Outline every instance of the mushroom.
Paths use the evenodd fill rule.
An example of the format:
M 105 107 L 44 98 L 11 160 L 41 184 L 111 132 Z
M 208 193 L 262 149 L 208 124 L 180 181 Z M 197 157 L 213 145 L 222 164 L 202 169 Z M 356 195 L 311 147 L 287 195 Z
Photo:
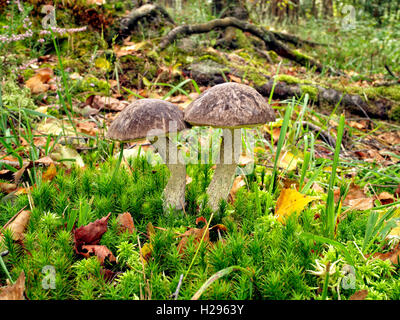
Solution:
M 122 142 L 131 142 L 139 140 L 147 139 L 151 142 L 166 164 L 171 174 L 163 193 L 164 203 L 164 209 L 171 207 L 179 210 L 183 207 L 185 200 L 186 165 L 178 160 L 179 155 L 176 144 L 172 140 L 178 131 L 186 130 L 188 126 L 183 119 L 183 112 L 175 105 L 166 101 L 155 99 L 140 99 L 127 106 L 113 121 L 107 133 L 106 137 L 113 140 L 118 140 Z
M 217 211 L 221 199 L 227 199 L 232 186 L 236 170 L 236 164 L 241 152 L 241 132 L 235 136 L 235 129 L 252 127 L 264 124 L 275 120 L 274 111 L 260 94 L 254 89 L 246 85 L 235 83 L 225 83 L 214 86 L 204 92 L 184 110 L 184 120 L 192 125 L 199 126 L 210 126 L 216 128 L 223 128 L 223 135 L 221 143 L 219 164 L 218 162 L 211 182 L 207 190 L 210 206 L 213 211 Z

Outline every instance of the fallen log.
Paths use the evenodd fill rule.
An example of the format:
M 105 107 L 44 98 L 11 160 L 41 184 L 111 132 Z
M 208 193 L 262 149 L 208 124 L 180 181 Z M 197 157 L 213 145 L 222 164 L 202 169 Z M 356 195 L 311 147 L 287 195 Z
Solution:
M 281 81 L 277 81 L 274 88 L 273 96 L 277 99 L 286 99 L 294 96 L 299 97 L 306 93 L 309 93 L 310 99 L 320 106 L 327 105 L 334 106 L 339 105 L 339 107 L 353 114 L 369 118 L 376 118 L 384 120 L 390 119 L 394 120 L 397 115 L 396 111 L 400 108 L 400 103 L 397 103 L 390 99 L 382 98 L 369 99 L 368 101 L 360 95 L 347 93 L 331 88 L 326 88 L 316 84 L 291 84 Z M 263 85 L 255 88 L 264 96 L 269 96 L 272 90 L 274 81 L 272 79 Z

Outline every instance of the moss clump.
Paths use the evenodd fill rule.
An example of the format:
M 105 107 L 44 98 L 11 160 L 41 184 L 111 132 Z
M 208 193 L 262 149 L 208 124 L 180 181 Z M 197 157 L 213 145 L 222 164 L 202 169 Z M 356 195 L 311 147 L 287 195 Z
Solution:
M 279 58 L 278 54 L 274 51 L 270 50 L 269 52 L 268 50 L 268 54 L 274 63 L 278 62 Z
M 211 60 L 219 64 L 226 65 L 227 61 L 225 61 L 222 57 L 214 55 L 208 54 L 206 54 L 197 59 L 197 63 L 198 62 L 206 60 Z
M 302 53 L 296 50 L 293 50 L 293 52 L 297 57 L 303 61 L 309 61 L 313 59 L 313 58 Z
M 110 90 L 110 86 L 108 82 L 104 80 L 101 80 L 91 76 L 89 76 L 82 80 L 78 81 L 77 87 L 77 91 L 82 92 L 88 92 L 86 91 L 94 92 L 98 92 L 106 94 L 108 94 Z
M 389 118 L 392 120 L 396 121 L 400 121 L 400 105 L 395 105 L 397 106 L 393 107 L 389 115 Z
M 284 82 L 288 84 L 300 84 L 301 82 L 302 81 L 298 78 L 288 75 L 278 75 L 276 78 L 276 80 L 280 82 Z
M 304 94 L 308 93 L 311 100 L 317 101 L 319 92 L 318 88 L 310 85 L 302 85 L 300 86 L 302 94 Z
M 17 85 L 13 80 L 9 80 L 3 85 L 2 96 L 2 101 L 3 107 L 14 109 L 23 108 L 34 109 L 37 107 L 31 97 L 30 91 L 27 87 L 22 88 Z

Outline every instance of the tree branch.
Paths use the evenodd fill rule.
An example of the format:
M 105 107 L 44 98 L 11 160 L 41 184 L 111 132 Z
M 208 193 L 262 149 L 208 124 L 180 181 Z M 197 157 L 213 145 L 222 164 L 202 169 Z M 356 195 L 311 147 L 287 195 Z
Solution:
M 275 37 L 274 33 L 263 28 L 254 25 L 248 22 L 232 17 L 225 17 L 227 18 L 213 20 L 206 23 L 189 25 L 181 25 L 171 30 L 161 41 L 158 49 L 163 50 L 171 43 L 177 39 L 194 34 L 206 33 L 218 28 L 234 27 L 243 31 L 248 32 L 264 41 L 268 49 L 275 51 L 280 56 L 293 61 L 303 66 L 307 66 L 314 67 L 320 73 L 323 69 L 323 65 L 317 61 L 310 57 L 308 57 L 292 50 Z M 332 73 L 339 74 L 337 71 L 331 70 Z

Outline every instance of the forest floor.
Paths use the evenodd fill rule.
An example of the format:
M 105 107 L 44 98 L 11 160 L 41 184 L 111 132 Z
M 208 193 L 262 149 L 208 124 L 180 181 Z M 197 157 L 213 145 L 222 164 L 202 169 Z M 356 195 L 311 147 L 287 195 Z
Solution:
M 157 46 L 162 32 L 148 22 L 121 43 L 110 45 L 99 31 L 90 29 L 52 38 L 49 34 L 40 42 L 27 40 L 3 47 L 3 75 L 0 105 L 0 250 L 4 255 L 0 260 L 0 298 L 57 299 L 231 299 L 400 299 L 399 256 L 400 222 L 400 89 L 395 75 L 400 73 L 400 64 L 393 64 L 387 72 L 382 61 L 398 61 L 394 40 L 400 32 L 399 27 L 388 26 L 378 30 L 366 23 L 351 31 L 317 21 L 291 26 L 280 26 L 279 30 L 294 34 L 303 39 L 327 45 L 313 47 L 305 45 L 298 52 L 319 60 L 327 69 L 320 72 L 281 58 L 273 51 L 264 49 L 256 38 L 238 30 L 230 48 L 214 46 L 218 31 L 179 40 L 160 52 Z M 206 190 L 214 171 L 213 164 L 188 164 L 185 210 L 163 210 L 162 192 L 170 172 L 147 141 L 125 144 L 124 157 L 116 175 L 119 144 L 104 137 L 111 122 L 130 102 L 142 98 L 163 99 L 174 103 L 182 110 L 210 86 L 229 81 L 246 84 L 256 88 L 274 108 L 277 121 L 249 130 L 254 138 L 253 143 L 246 143 L 229 198 L 215 213 L 207 206 Z M 339 101 L 333 104 L 320 93 L 330 89 L 359 97 L 370 109 L 350 110 Z M 198 127 L 183 135 L 183 141 L 199 134 L 198 142 L 208 153 L 209 139 L 217 140 L 221 131 Z M 182 142 L 181 149 L 189 156 L 194 152 L 192 144 Z M 329 75 L 329 67 L 342 71 L 343 75 Z M 372 115 L 367 112 L 375 107 L 379 109 Z M 376 118 L 383 109 L 382 119 Z

